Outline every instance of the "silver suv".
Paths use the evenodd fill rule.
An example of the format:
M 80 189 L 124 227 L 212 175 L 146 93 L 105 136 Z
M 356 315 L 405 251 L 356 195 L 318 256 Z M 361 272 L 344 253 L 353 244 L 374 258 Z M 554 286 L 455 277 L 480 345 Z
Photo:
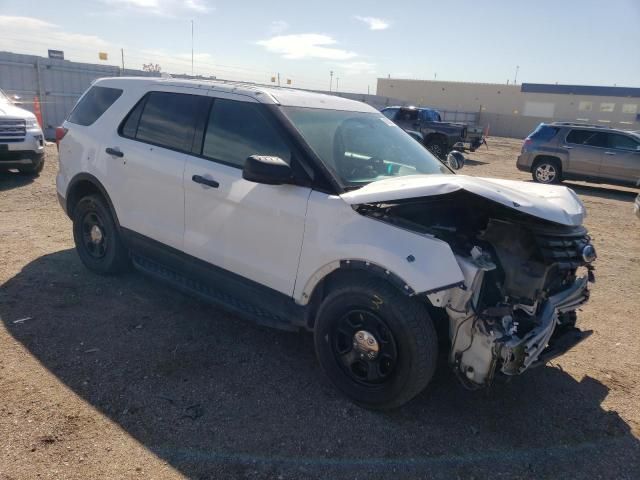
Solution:
M 525 140 L 517 160 L 517 166 L 519 170 L 531 172 L 534 181 L 547 184 L 559 182 L 566 179 L 636 186 L 640 179 L 640 137 L 638 133 L 591 125 L 560 122 L 547 124 L 541 123 Z

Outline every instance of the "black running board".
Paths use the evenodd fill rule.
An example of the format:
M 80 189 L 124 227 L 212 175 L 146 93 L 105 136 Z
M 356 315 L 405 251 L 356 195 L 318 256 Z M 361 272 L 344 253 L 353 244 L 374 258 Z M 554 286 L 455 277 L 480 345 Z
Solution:
M 216 285 L 209 282 L 186 276 L 160 263 L 132 252 L 131 257 L 135 267 L 142 272 L 154 278 L 167 283 L 185 293 L 193 295 L 218 306 L 225 310 L 263 325 L 289 331 L 294 331 L 304 328 L 305 308 L 295 304 L 292 299 L 283 300 L 282 298 L 273 299 L 268 295 L 260 295 L 254 291 L 249 293 L 256 302 L 252 302 L 242 298 L 241 295 L 234 295 L 233 290 L 247 294 L 247 288 L 237 285 L 234 281 L 220 282 Z

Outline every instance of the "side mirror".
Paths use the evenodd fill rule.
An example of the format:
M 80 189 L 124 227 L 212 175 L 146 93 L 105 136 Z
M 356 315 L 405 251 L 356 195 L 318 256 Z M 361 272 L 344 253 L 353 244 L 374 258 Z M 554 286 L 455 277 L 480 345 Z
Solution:
M 267 156 L 253 155 L 248 157 L 245 162 L 242 175 L 244 179 L 252 182 L 270 185 L 280 185 L 290 182 L 292 178 L 292 172 L 290 166 L 283 160 L 279 157 L 273 156 Z
M 449 167 L 453 170 L 459 170 L 464 166 L 465 160 L 464 156 L 461 152 L 453 150 L 447 156 L 446 162 Z

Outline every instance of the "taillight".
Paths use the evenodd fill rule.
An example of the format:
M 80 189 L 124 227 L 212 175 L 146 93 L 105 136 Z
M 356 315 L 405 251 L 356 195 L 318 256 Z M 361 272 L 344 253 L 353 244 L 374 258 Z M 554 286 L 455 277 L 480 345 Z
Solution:
M 532 139 L 527 137 L 524 141 L 521 151 L 521 153 L 524 153 L 527 147 L 531 145 L 533 142 L 533 140 Z
M 68 131 L 68 129 L 64 127 L 58 126 L 60 127 L 56 127 L 55 134 L 56 146 L 57 144 L 58 150 L 59 148 L 59 144 L 60 142 L 64 137 Z

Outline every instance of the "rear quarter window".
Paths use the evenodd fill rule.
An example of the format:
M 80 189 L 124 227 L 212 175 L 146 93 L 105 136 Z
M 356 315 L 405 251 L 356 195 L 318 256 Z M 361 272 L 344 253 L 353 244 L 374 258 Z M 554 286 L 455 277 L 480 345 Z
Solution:
M 90 126 L 120 97 L 123 91 L 119 89 L 107 87 L 92 86 L 76 105 L 70 114 L 67 120 L 72 123 L 84 126 Z
M 558 132 L 560 128 L 547 125 L 539 125 L 529 136 L 530 139 L 538 141 L 550 141 Z
M 201 142 L 201 128 L 196 128 L 200 123 L 204 124 L 204 119 L 209 108 L 211 99 L 205 96 L 168 92 L 160 92 L 154 91 L 147 94 L 131 111 L 126 117 L 119 130 L 120 135 L 124 137 L 174 150 L 185 152 L 193 152 L 195 145 L 198 155 Z M 199 138 L 197 138 L 196 132 L 200 132 Z

